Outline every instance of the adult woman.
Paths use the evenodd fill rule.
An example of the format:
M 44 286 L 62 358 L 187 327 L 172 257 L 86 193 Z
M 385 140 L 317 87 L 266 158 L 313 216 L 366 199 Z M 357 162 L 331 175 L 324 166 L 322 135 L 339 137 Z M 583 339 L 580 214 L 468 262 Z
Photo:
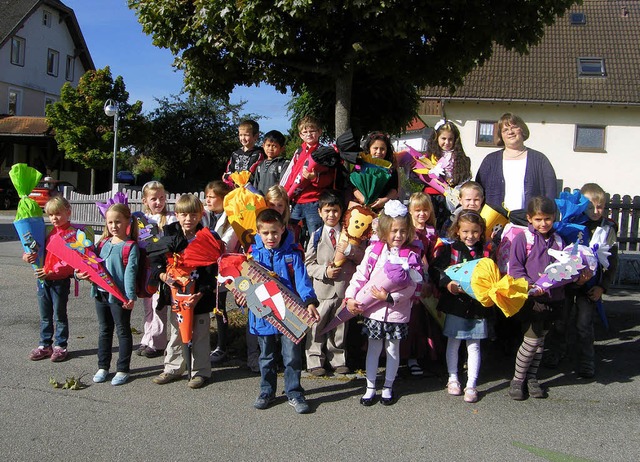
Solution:
M 523 209 L 531 198 L 535 196 L 545 196 L 553 200 L 557 194 L 557 187 L 555 171 L 547 157 L 540 152 L 529 148 L 524 145 L 524 141 L 528 139 L 530 133 L 528 127 L 519 116 L 509 113 L 504 113 L 500 119 L 498 125 L 498 146 L 504 146 L 504 149 L 490 153 L 484 159 L 476 175 L 476 181 L 482 185 L 484 189 L 486 203 L 494 207 L 503 206 L 509 210 Z

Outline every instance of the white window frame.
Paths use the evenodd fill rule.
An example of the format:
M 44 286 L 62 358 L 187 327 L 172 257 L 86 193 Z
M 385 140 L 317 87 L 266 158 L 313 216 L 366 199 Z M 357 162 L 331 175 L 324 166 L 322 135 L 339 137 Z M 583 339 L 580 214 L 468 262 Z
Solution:
M 22 115 L 23 91 L 19 89 L 9 87 L 7 95 L 7 114 L 11 115 L 15 115 L 17 116 Z M 11 111 L 12 102 L 11 104 L 12 94 L 16 94 L 15 95 L 14 111 Z
M 596 125 L 576 124 L 575 128 L 574 145 L 574 152 L 588 152 L 605 153 L 607 152 L 605 148 L 606 144 L 606 126 Z M 580 144 L 580 130 L 596 130 L 601 131 L 601 137 L 602 143 L 598 146 L 588 145 L 584 144 Z
M 496 133 L 498 125 L 497 121 L 480 120 L 477 122 L 476 139 L 476 146 L 481 147 L 497 147 L 497 138 Z M 492 127 L 491 134 L 492 138 L 491 141 L 487 140 L 488 133 L 487 132 L 490 126 Z
M 52 76 L 57 77 L 59 73 L 59 57 L 60 53 L 58 51 L 49 48 L 47 54 L 47 64 L 46 68 L 47 70 L 47 74 Z
M 65 75 L 65 79 L 70 82 L 74 81 L 75 69 L 75 57 L 70 55 L 67 55 L 66 60 Z
M 43 10 L 43 26 L 50 28 L 51 28 L 52 20 L 52 12 L 48 10 L 44 9 Z
M 11 39 L 11 43 L 10 60 L 11 64 L 19 66 L 24 67 L 25 63 L 25 57 L 26 41 L 24 38 L 17 36 L 13 36 Z
M 577 59 L 578 73 L 578 77 L 606 77 L 606 70 L 605 65 L 604 58 L 594 57 L 580 57 Z M 594 68 L 600 68 L 597 70 Z

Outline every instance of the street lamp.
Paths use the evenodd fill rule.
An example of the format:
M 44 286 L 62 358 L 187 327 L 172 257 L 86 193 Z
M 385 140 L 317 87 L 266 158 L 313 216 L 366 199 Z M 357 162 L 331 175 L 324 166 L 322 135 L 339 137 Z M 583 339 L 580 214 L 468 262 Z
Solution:
M 118 125 L 119 111 L 119 107 L 117 102 L 112 99 L 108 99 L 105 103 L 103 108 L 106 115 L 110 117 L 114 117 L 114 144 L 113 153 L 112 176 L 112 187 L 116 182 L 116 169 L 117 147 Z

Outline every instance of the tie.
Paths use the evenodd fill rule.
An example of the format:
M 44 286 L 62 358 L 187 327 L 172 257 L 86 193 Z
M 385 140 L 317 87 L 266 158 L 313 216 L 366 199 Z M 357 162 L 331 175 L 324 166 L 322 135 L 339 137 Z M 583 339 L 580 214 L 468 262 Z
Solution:
M 335 230 L 333 228 L 329 230 L 329 234 L 330 240 L 333 246 L 335 249 L 336 245 Z
M 216 214 L 214 212 L 210 212 L 210 223 L 209 228 L 212 230 L 214 230 L 216 226 L 217 222 Z

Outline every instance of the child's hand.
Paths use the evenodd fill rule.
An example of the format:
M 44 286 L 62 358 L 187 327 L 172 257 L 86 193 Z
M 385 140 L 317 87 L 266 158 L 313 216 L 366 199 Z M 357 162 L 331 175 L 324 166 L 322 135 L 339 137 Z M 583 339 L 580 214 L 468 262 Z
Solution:
M 76 279 L 85 280 L 89 279 L 89 274 L 88 272 L 84 272 L 76 271 L 75 274 Z
M 307 311 L 316 322 L 319 322 L 321 318 L 320 315 L 317 310 L 316 306 L 313 304 L 309 304 L 307 307 Z
M 464 292 L 458 283 L 452 281 L 446 285 L 447 289 L 451 294 L 455 295 L 459 294 L 464 293 Z
M 22 257 L 23 261 L 27 262 L 25 263 L 33 264 L 36 262 L 37 258 L 37 253 L 24 253 Z
M 361 307 L 362 305 L 354 299 L 348 299 L 346 303 L 346 307 L 349 312 L 353 314 L 359 314 L 363 312 L 363 310 Z
M 48 277 L 49 273 L 44 270 L 44 268 L 38 268 L 34 270 L 34 272 L 35 276 L 39 279 L 44 280 L 48 279 Z
M 604 289 L 600 286 L 594 286 L 588 291 L 588 295 L 590 300 L 595 302 L 601 299 L 602 295 L 603 295 Z
M 315 179 L 316 177 L 316 175 L 313 170 L 309 170 L 306 165 L 305 167 L 304 165 L 302 172 L 302 176 L 306 179 L 310 180 L 311 181 Z
M 378 289 L 378 288 L 374 286 L 371 290 L 371 295 L 376 299 L 380 301 L 386 301 L 389 294 L 386 290 L 382 289 Z
M 530 296 L 536 297 L 540 296 L 544 294 L 544 289 L 538 286 L 534 285 L 529 289 L 528 294 Z
M 340 274 L 343 268 L 339 267 L 331 266 L 327 266 L 326 273 L 327 278 L 332 279 L 336 279 Z
M 128 300 L 127 302 L 122 304 L 123 309 L 128 310 L 132 310 L 134 306 L 134 300 Z
M 580 273 L 578 280 L 574 283 L 578 286 L 582 286 L 583 285 L 591 279 L 593 275 L 593 272 L 588 268 L 584 268 Z
M 186 303 L 190 306 L 194 308 L 203 296 L 203 292 L 199 292 L 191 295 L 186 299 Z

